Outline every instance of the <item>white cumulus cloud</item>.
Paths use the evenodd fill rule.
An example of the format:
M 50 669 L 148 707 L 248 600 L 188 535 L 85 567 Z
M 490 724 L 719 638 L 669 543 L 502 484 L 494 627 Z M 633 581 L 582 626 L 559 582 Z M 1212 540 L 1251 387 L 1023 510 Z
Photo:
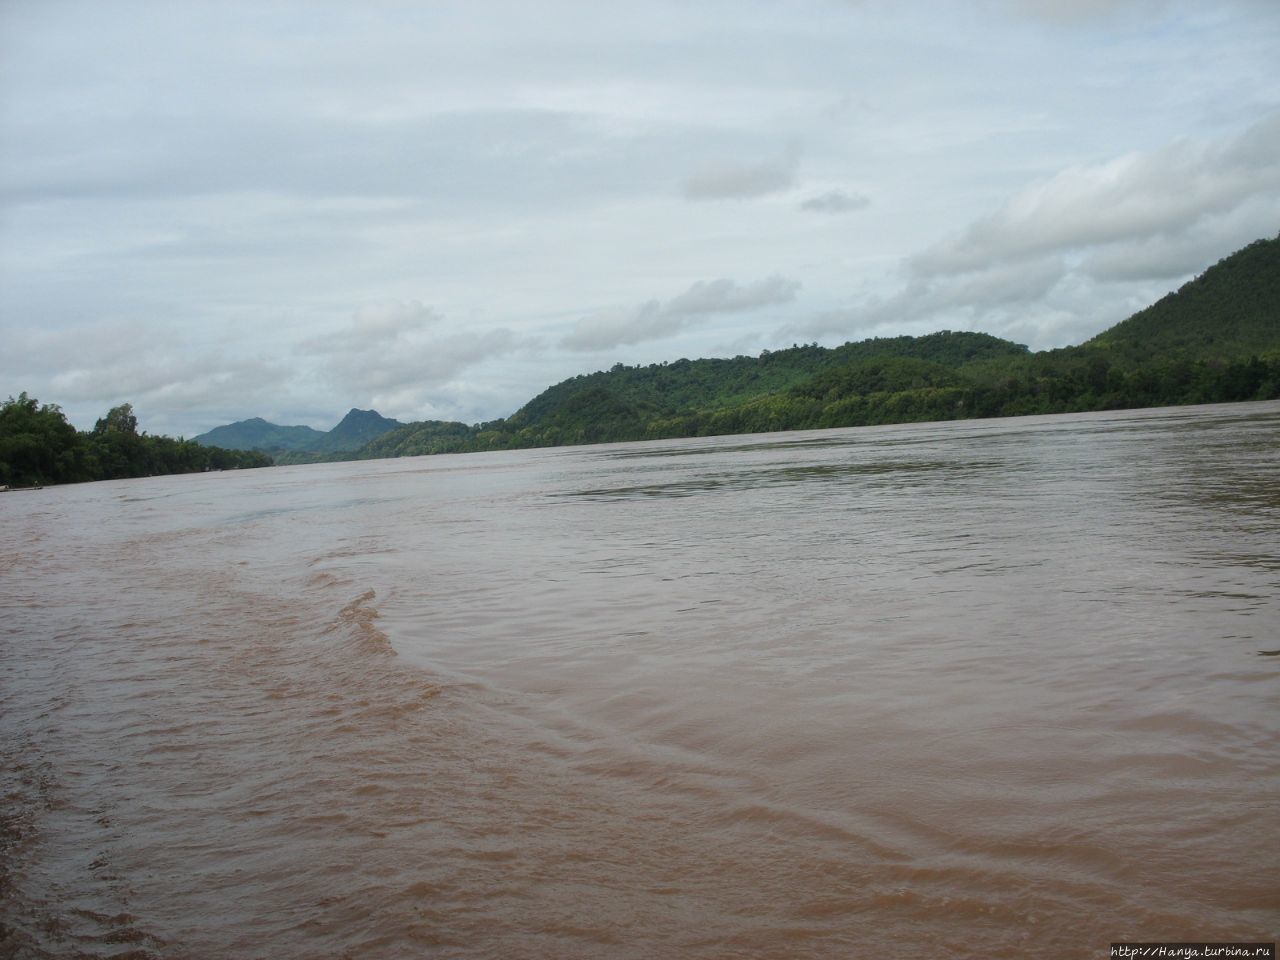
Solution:
M 1017 193 L 997 211 L 970 224 L 959 234 L 914 257 L 913 270 L 922 275 L 960 273 L 996 263 L 1030 260 L 1040 256 L 1125 243 L 1144 243 L 1152 237 L 1185 234 L 1211 218 L 1229 215 L 1246 204 L 1274 201 L 1280 186 L 1280 113 L 1273 114 L 1224 143 L 1206 143 L 1182 139 L 1150 152 L 1129 154 L 1100 165 L 1073 167 Z
M 360 308 L 347 325 L 327 334 L 309 339 L 300 345 L 301 354 L 319 363 L 326 377 L 344 395 L 367 397 L 366 403 L 390 405 L 400 413 L 430 408 L 429 397 L 473 367 L 498 359 L 528 346 L 528 342 L 505 327 L 463 331 L 445 324 L 441 312 L 416 301 L 392 301 Z
M 660 339 L 676 334 L 700 319 L 712 315 L 742 312 L 793 302 L 800 287 L 798 281 L 775 275 L 753 283 L 741 284 L 729 278 L 696 282 L 680 294 L 666 301 L 651 300 L 622 315 L 592 317 L 579 321 L 572 332 L 561 341 L 562 346 L 575 351 L 592 351 Z

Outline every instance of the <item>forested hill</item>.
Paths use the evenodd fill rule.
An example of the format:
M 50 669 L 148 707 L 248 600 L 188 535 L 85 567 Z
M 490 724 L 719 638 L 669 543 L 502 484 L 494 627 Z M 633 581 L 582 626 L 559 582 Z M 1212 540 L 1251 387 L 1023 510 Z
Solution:
M 382 435 L 403 425 L 399 421 L 382 416 L 374 410 L 364 410 L 352 408 L 339 423 L 315 442 L 309 449 L 322 452 L 355 450 Z
M 308 449 L 325 437 L 325 433 L 304 425 L 282 426 L 257 417 L 216 427 L 193 438 L 194 442 L 210 446 L 218 446 L 228 449 L 247 450 L 279 451 Z
M 844 345 L 833 349 L 810 345 L 763 353 L 758 357 L 688 360 L 632 367 L 619 364 L 609 371 L 578 376 L 547 389 L 529 402 L 505 422 L 509 428 L 520 429 L 559 420 L 567 409 L 581 406 L 585 398 L 606 396 L 613 402 L 649 415 L 670 415 L 686 411 L 724 409 L 760 396 L 789 389 L 823 370 L 873 358 L 915 358 L 955 367 L 974 360 L 1025 355 L 1028 348 L 985 334 L 942 332 L 920 337 L 878 338 Z
M 501 432 L 535 444 L 589 442 L 657 435 L 684 435 L 727 412 L 772 396 L 782 396 L 826 372 L 860 367 L 875 362 L 897 369 L 907 360 L 950 371 L 983 360 L 1009 360 L 1027 355 L 1027 348 L 986 334 L 944 331 L 920 337 L 877 338 L 831 348 L 809 345 L 764 352 L 758 357 L 690 360 L 631 367 L 618 364 L 609 371 L 576 377 L 547 389 L 501 424 Z
M 831 348 L 809 345 L 729 359 L 682 360 L 645 366 L 616 365 L 610 370 L 571 378 L 540 393 L 509 418 L 477 425 L 435 421 L 412 423 L 389 432 L 349 456 L 372 457 L 918 421 L 1280 398 L 1280 239 L 1253 242 L 1146 309 L 1082 345 L 1039 353 L 985 334 L 944 331 L 926 336 L 872 339 Z
M 1239 359 L 1276 351 L 1280 325 L 1280 237 L 1272 240 L 1259 240 L 1227 257 L 1199 277 L 1089 341 L 1084 346 L 1101 347 L 1134 363 L 1157 356 L 1200 358 Z

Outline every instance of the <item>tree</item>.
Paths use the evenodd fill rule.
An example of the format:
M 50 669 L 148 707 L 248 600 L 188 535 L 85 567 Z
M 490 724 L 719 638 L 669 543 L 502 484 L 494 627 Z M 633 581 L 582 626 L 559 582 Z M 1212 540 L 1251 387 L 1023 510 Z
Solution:
M 59 481 L 77 475 L 78 433 L 56 404 L 41 404 L 23 392 L 16 400 L 12 396 L 0 406 L 0 485 L 35 485 Z
M 109 410 L 106 416 L 95 423 L 94 434 L 115 433 L 137 435 L 137 420 L 130 403 L 124 403 Z

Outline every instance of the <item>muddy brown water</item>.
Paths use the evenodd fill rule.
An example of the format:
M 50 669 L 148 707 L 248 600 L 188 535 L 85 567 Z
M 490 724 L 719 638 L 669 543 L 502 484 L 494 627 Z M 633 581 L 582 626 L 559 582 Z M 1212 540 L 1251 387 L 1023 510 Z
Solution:
M 16 957 L 252 958 L 1102 957 L 1114 940 L 1276 940 L 1280 914 L 1280 404 L 1269 403 L 750 436 L 337 464 L 70 486 L 0 495 L 0 789 L 0 953 Z

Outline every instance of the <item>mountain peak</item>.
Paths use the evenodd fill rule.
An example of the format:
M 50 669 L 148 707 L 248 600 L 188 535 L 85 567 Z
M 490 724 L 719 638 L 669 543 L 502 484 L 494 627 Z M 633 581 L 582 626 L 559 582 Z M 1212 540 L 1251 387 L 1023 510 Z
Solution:
M 345 422 L 349 420 L 370 420 L 381 421 L 389 419 L 381 416 L 376 410 L 370 409 L 366 410 L 352 407 L 344 416 L 341 422 Z
M 318 451 L 328 452 L 354 450 L 401 425 L 399 421 L 382 416 L 374 410 L 364 410 L 357 408 L 352 408 L 335 427 L 321 438 L 312 449 Z

